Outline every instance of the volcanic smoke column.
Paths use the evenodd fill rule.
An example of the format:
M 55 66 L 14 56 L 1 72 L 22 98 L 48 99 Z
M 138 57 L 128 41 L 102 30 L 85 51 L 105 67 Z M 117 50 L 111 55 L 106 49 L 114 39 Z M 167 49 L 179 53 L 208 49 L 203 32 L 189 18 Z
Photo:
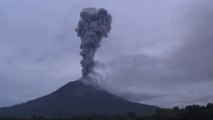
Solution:
M 95 65 L 94 58 L 97 48 L 98 48 L 100 47 L 100 43 L 103 37 L 107 37 L 109 32 L 111 29 L 111 24 L 112 18 L 110 14 L 104 9 L 102 8 L 98 9 L 94 8 L 86 8 L 85 10 L 84 8 L 80 14 L 80 20 L 78 26 L 75 30 L 80 38 L 81 38 L 81 43 L 80 47 L 82 50 L 80 53 L 80 55 L 84 58 L 81 60 L 82 72 L 82 78 L 84 79 L 88 79 L 88 77 L 89 73 L 93 73 L 93 69 Z

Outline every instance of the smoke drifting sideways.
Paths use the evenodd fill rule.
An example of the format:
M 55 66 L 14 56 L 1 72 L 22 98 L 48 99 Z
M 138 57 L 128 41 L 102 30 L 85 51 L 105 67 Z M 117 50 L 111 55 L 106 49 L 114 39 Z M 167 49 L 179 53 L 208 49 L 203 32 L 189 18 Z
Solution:
M 111 28 L 112 17 L 111 16 L 106 10 L 102 8 L 98 9 L 94 8 L 86 8 L 82 10 L 80 14 L 80 20 L 76 29 L 75 30 L 80 38 L 81 40 L 80 50 L 81 49 L 80 55 L 84 58 L 81 60 L 82 72 L 82 80 L 89 79 L 89 74 L 93 74 L 95 73 L 94 71 L 95 63 L 94 58 L 96 51 L 100 46 L 102 39 L 108 37 L 108 33 L 110 32 Z

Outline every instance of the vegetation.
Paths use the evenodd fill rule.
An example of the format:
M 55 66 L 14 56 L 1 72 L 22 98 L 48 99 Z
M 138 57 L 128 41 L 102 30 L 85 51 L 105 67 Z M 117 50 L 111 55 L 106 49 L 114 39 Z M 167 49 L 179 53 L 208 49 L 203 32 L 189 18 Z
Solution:
M 187 106 L 184 108 L 175 107 L 171 109 L 158 109 L 155 114 L 149 115 L 137 115 L 133 112 L 131 112 L 126 115 L 96 115 L 96 114 L 85 116 L 74 116 L 70 118 L 46 118 L 42 116 L 37 116 L 35 115 L 31 117 L 33 118 L 0 118 L 0 120 L 213 120 L 213 104 L 208 104 L 207 106 L 203 106 L 195 105 Z

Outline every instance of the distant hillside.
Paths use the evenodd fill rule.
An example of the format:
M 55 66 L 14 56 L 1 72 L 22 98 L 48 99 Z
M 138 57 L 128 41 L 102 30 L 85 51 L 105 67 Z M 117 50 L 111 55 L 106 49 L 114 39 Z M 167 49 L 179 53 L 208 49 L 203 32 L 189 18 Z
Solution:
M 33 115 L 40 115 L 48 117 L 69 117 L 75 115 L 87 115 L 95 113 L 98 114 L 124 114 L 128 112 L 134 112 L 144 114 L 149 114 L 154 112 L 157 108 L 158 107 L 153 106 L 130 102 L 122 98 L 112 95 L 112 94 L 100 89 L 98 89 L 90 85 L 86 85 L 80 81 L 79 80 L 77 81 L 71 82 L 62 87 L 56 91 L 50 94 L 40 98 L 26 102 L 26 103 L 21 104 L 10 107 L 0 108 L 0 117 L 30 117 Z

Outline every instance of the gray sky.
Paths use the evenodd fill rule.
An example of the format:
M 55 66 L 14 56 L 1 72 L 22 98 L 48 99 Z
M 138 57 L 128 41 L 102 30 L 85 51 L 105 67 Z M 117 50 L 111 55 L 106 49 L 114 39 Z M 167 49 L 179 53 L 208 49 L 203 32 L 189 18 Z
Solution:
M 112 29 L 108 38 L 103 40 L 102 45 L 96 55 L 96 59 L 101 62 L 96 69 L 100 74 L 106 78 L 101 82 L 104 87 L 114 93 L 123 96 L 133 101 L 165 107 L 182 106 L 192 104 L 199 104 L 204 105 L 209 102 L 213 102 L 213 62 L 213 46 L 213 22 L 213 0 L 112 0 L 29 0 L 0 0 L 0 106 L 9 106 L 45 95 L 55 90 L 70 81 L 74 81 L 81 77 L 81 68 L 80 64 L 81 56 L 79 55 L 80 49 L 80 41 L 74 30 L 78 23 L 80 11 L 86 7 L 105 7 L 112 15 Z

